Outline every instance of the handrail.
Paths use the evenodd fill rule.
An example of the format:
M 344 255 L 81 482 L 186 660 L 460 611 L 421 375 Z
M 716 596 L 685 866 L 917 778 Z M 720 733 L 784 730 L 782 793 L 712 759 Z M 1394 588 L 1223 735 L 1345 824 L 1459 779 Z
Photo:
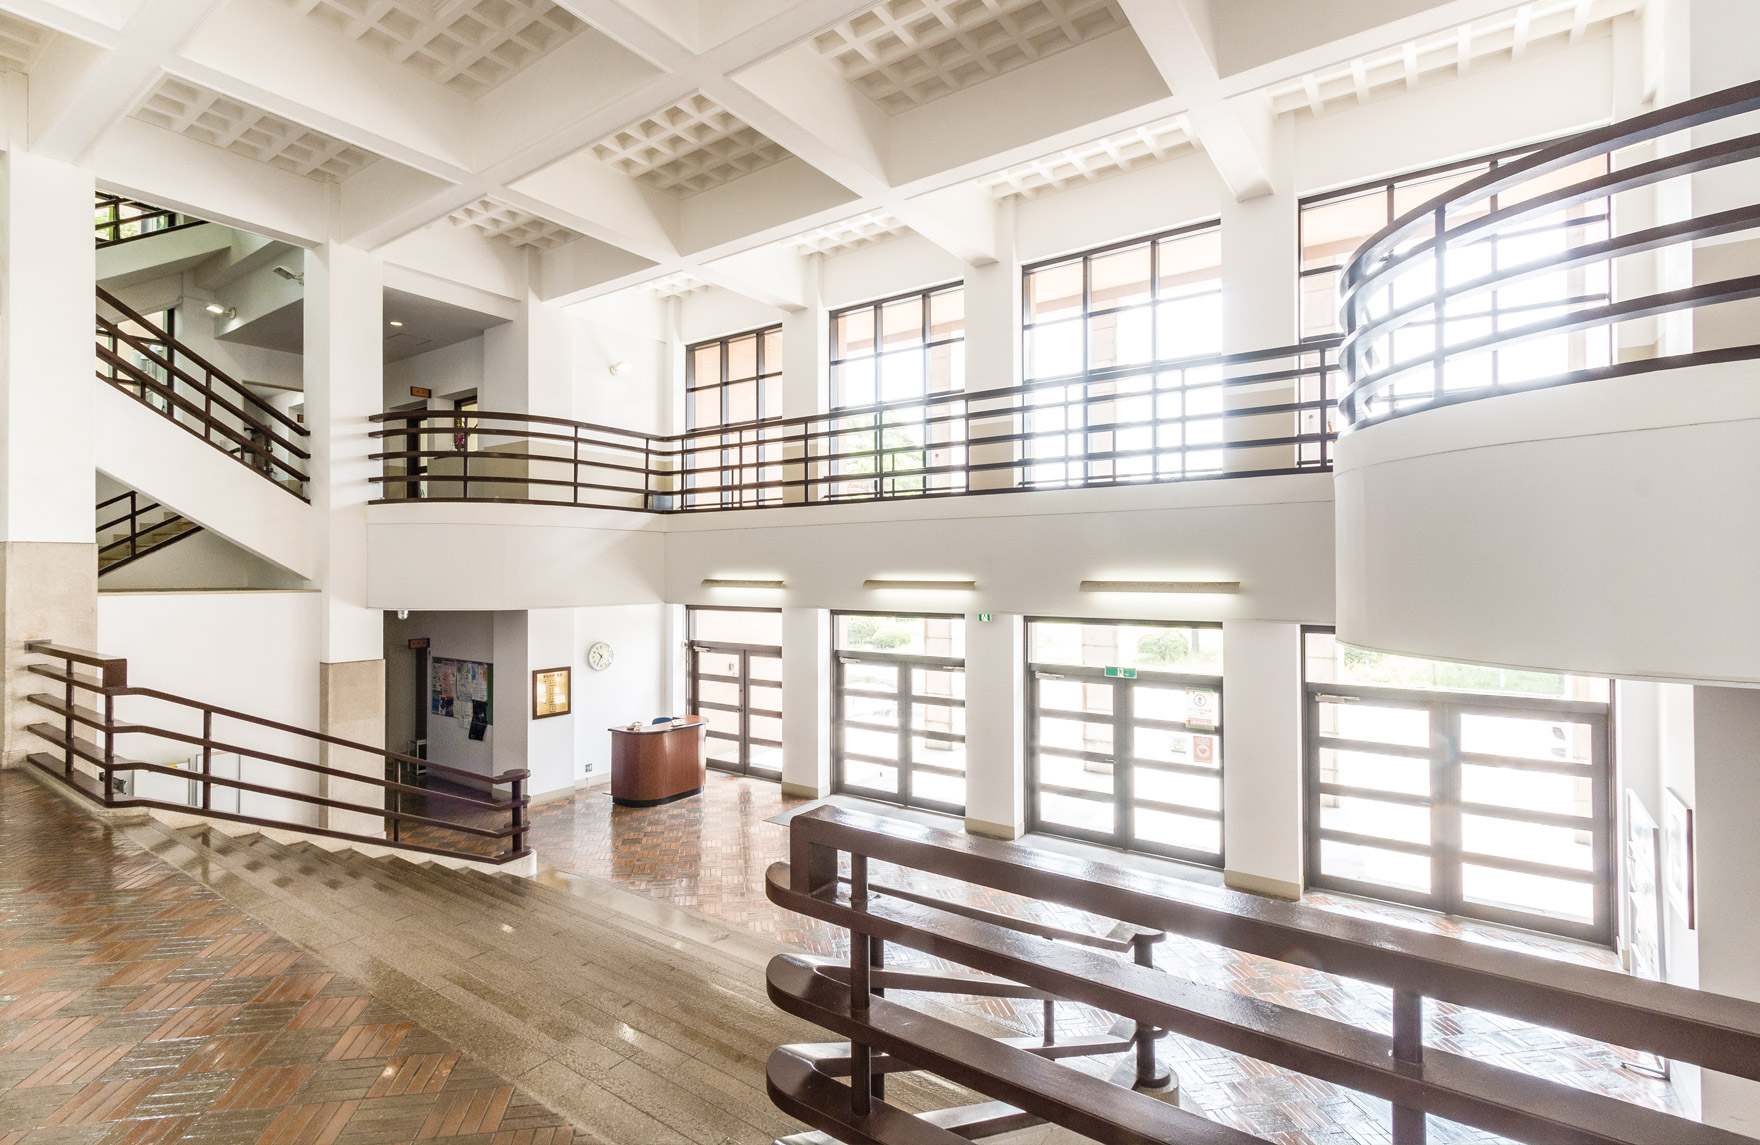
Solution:
M 1341 310 L 1346 335 L 1338 353 L 1349 383 L 1338 401 L 1347 432 L 1403 414 L 1509 392 L 1760 357 L 1760 343 L 1645 354 L 1622 361 L 1614 355 L 1612 333 L 1624 322 L 1760 298 L 1760 274 L 1741 275 L 1638 295 L 1614 286 L 1615 260 L 1760 229 L 1760 200 L 1612 234 L 1613 211 L 1573 220 L 1567 212 L 1671 180 L 1760 159 L 1760 131 L 1695 145 L 1685 137 L 1676 151 L 1615 166 L 1614 152 L 1760 110 L 1760 80 L 1666 107 L 1602 128 L 1583 132 L 1508 162 L 1407 211 L 1363 243 L 1343 272 Z M 1525 341 L 1575 335 L 1600 328 L 1610 334 L 1606 362 L 1579 362 L 1554 374 L 1503 380 L 1495 376 L 1499 354 Z M 1498 309 L 1496 291 L 1598 264 L 1607 267 L 1608 291 L 1591 295 L 1542 299 L 1530 307 L 1553 312 L 1530 322 L 1512 321 L 1513 308 Z M 1554 219 L 1565 250 L 1504 265 L 1505 257 L 1488 261 L 1485 244 L 1523 239 L 1540 219 Z M 1608 158 L 1606 169 L 1556 186 L 1558 173 L 1586 159 Z M 1450 273 L 1450 259 L 1471 258 L 1492 268 L 1465 276 Z M 1397 332 L 1415 325 L 1428 326 L 1431 335 L 1413 339 L 1411 351 L 1395 344 Z M 1608 224 L 1606 235 L 1576 233 Z
M 1608 1097 L 1426 1047 L 1421 1040 L 1424 997 L 1473 1007 L 1751 1079 L 1760 1079 L 1760 1004 L 1217 888 L 843 808 L 821 807 L 791 819 L 789 859 L 767 872 L 767 896 L 779 906 L 850 929 L 852 961 L 842 981 L 785 954 L 770 963 L 769 993 L 780 1007 L 851 1038 L 852 1086 L 806 1087 L 771 1073 L 772 1092 L 787 1089 L 778 1102 L 828 1132 L 861 1127 L 874 1104 L 860 1063 L 874 1049 L 902 1060 L 901 1068 L 958 1069 L 949 1079 L 1080 1132 L 1132 1104 L 1127 1096 L 1064 1093 L 1023 1105 L 1027 1067 L 1017 1052 L 969 1046 L 950 1064 L 940 1024 L 889 999 L 872 998 L 854 959 L 868 942 L 897 942 L 951 962 L 1394 1102 L 1394 1141 L 1422 1140 L 1422 1116 L 1428 1112 L 1522 1140 L 1736 1142 L 1749 1139 Z M 918 900 L 901 901 L 867 882 L 867 868 L 878 862 L 993 888 L 1388 987 L 1394 991 L 1393 1029 L 1387 1035 L 1162 974 L 1108 954 L 1036 938 Z M 889 1144 L 932 1139 L 889 1133 L 865 1138 Z M 846 891 L 837 874 L 843 854 L 853 874 Z M 1164 1140 L 1125 1132 L 1105 1140 Z
M 381 486 L 377 500 L 499 501 L 672 513 L 698 510 L 945 496 L 1329 470 L 1337 338 L 1299 345 L 1108 368 L 990 390 L 944 392 L 803 416 L 749 421 L 668 434 L 649 434 L 567 418 L 493 410 L 408 410 L 372 415 L 384 472 L 368 479 Z
M 27 664 L 26 671 L 63 684 L 63 695 L 33 694 L 26 701 L 62 717 L 60 724 L 34 724 L 28 729 L 61 750 L 59 757 L 35 752 L 26 757 L 31 763 L 108 807 L 151 807 L 495 863 L 509 862 L 531 853 L 526 845 L 529 770 L 514 768 L 489 777 L 368 744 L 272 720 L 152 688 L 127 685 L 127 659 L 44 641 L 27 641 L 24 651 L 65 662 L 62 669 L 38 663 Z M 215 737 L 214 720 L 226 719 L 381 758 L 389 766 L 416 767 L 493 787 L 510 785 L 508 800 L 474 797 L 423 788 L 377 775 L 356 773 Z M 217 787 L 382 818 L 388 825 L 388 837 L 336 830 L 214 809 L 211 792 Z M 375 788 L 395 797 L 392 806 L 366 804 L 246 781 L 241 773 L 245 758 Z M 175 804 L 137 796 L 117 797 L 112 775 L 125 771 L 174 776 L 199 783 L 202 794 L 198 805 Z M 142 735 L 200 748 L 202 765 L 199 773 L 122 757 L 116 751 L 116 737 Z M 130 697 L 159 701 L 201 713 L 201 734 L 149 723 L 118 720 L 115 701 Z M 507 817 L 505 826 L 482 826 L 403 811 L 402 798 L 406 793 Z M 454 847 L 409 843 L 400 838 L 403 824 L 507 842 L 500 853 L 490 856 Z M 237 755 L 242 766 L 237 778 L 213 774 L 214 753 Z M 74 767 L 76 759 L 94 766 L 102 781 L 97 789 Z M 75 700 L 76 690 L 101 697 L 103 710 L 81 707 Z M 101 732 L 102 745 L 78 738 L 76 724 Z M 75 672 L 76 664 L 100 669 L 95 678 Z
M 100 576 L 124 567 L 136 560 L 202 531 L 202 527 L 155 502 L 142 505 L 137 491 L 129 490 L 98 503 L 96 508 L 100 515 L 106 507 L 125 501 L 129 507 L 122 515 L 107 521 L 101 520 L 96 523 L 96 532 L 100 539 L 98 554 Z M 180 524 L 189 526 L 143 545 L 141 540 L 154 532 Z M 123 534 L 107 543 L 100 540 L 106 532 L 119 526 L 127 526 Z M 142 517 L 163 509 L 165 514 L 142 526 Z M 106 558 L 119 549 L 126 552 L 107 563 Z
M 95 219 L 94 228 L 97 248 L 101 249 L 154 236 L 206 224 L 205 220 L 193 218 L 176 211 L 115 195 L 98 192 L 95 197 L 96 210 L 111 210 L 116 216 L 110 219 Z M 123 235 L 121 230 L 132 225 L 139 227 L 135 234 Z M 132 209 L 132 213 L 123 215 L 124 208 Z M 165 225 L 153 226 L 154 221 L 162 221 Z

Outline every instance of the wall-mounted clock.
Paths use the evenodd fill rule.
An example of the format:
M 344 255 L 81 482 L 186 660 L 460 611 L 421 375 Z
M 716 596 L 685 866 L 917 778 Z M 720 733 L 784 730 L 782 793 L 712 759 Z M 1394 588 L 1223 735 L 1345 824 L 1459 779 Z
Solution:
M 610 667 L 613 661 L 613 651 L 610 644 L 601 641 L 593 644 L 589 647 L 587 654 L 587 661 L 589 666 L 596 671 L 602 671 Z

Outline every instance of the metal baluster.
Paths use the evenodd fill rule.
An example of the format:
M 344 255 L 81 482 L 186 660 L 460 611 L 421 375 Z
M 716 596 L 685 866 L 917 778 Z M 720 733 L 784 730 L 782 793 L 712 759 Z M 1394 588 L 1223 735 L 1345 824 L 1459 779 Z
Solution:
M 1435 331 L 1433 350 L 1433 390 L 1435 400 L 1441 400 L 1444 390 L 1445 360 L 1445 328 L 1444 321 L 1446 281 L 1445 272 L 1444 243 L 1446 220 L 1446 207 L 1439 204 L 1434 213 L 1433 236 L 1434 281 L 1435 289 L 1432 308 Z M 1392 335 L 1389 331 L 1390 347 Z
M 572 446 L 573 450 L 572 479 L 573 483 L 572 502 L 578 505 L 580 501 L 580 484 L 581 480 L 580 469 L 580 427 L 577 425 L 572 428 Z
M 212 753 L 213 711 L 209 708 L 203 708 L 203 728 L 202 735 L 203 741 L 202 764 L 203 784 L 202 805 L 204 810 L 212 810 Z
M 852 1016 L 860 1022 L 866 1019 L 870 1003 L 872 954 L 869 935 L 851 929 L 849 959 L 850 1005 Z M 871 1111 L 875 1076 L 872 1067 L 872 1051 L 870 1045 L 852 1039 L 850 1047 L 851 1061 L 851 1110 L 856 1117 L 867 1117 Z M 851 903 L 856 910 L 863 910 L 867 907 L 868 891 L 867 855 L 852 854 Z
M 1420 1074 L 1423 1055 L 1423 1029 L 1424 997 L 1420 994 L 1395 989 L 1393 996 L 1393 1055 L 1396 1063 L 1421 1067 L 1415 1071 L 1400 1071 Z M 1394 1145 L 1424 1145 L 1427 1133 L 1424 1109 L 1395 1104 L 1392 1115 L 1392 1134 Z
M 64 692 L 64 777 L 71 782 L 73 775 L 74 743 L 73 718 L 75 695 L 74 676 L 75 668 L 73 660 L 67 659 L 65 663 L 67 677 Z

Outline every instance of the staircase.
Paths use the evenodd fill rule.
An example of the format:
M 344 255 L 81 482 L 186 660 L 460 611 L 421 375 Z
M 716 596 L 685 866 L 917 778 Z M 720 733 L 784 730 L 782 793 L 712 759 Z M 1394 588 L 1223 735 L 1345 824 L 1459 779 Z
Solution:
M 129 491 L 97 503 L 98 573 L 100 577 L 200 531 L 201 526 L 156 502 L 145 502 L 136 491 Z M 112 516 L 108 522 L 104 519 L 107 513 Z

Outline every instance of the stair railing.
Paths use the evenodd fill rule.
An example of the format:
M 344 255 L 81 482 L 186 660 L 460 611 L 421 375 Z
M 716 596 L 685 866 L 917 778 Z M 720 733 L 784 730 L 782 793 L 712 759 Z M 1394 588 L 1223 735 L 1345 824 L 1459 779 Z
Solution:
M 96 294 L 101 305 L 96 316 L 98 376 L 282 488 L 302 497 L 307 475 L 302 464 L 310 460 L 308 429 L 256 396 L 246 386 L 100 287 Z M 120 320 L 106 317 L 105 307 L 121 316 Z M 133 361 L 123 352 L 126 348 L 141 360 Z
M 172 210 L 98 191 L 95 197 L 94 228 L 97 249 L 101 249 L 178 230 L 204 225 L 205 221 Z
M 874 942 L 896 943 L 962 966 L 1389 1101 L 1394 1145 L 1423 1143 L 1430 1114 L 1525 1142 L 1752 1142 L 1752 1138 L 1426 1045 L 1423 1034 L 1425 998 L 1481 1010 L 1760 1081 L 1760 1004 L 1252 895 L 826 805 L 791 819 L 789 859 L 767 871 L 767 897 L 784 908 L 849 929 L 850 963 L 835 974 L 799 955 L 778 955 L 767 970 L 768 994 L 779 1007 L 848 1039 L 847 1070 L 822 1069 L 814 1047 L 781 1047 L 768 1063 L 769 1090 L 779 1109 L 840 1140 L 905 1145 L 962 1140 L 939 1124 L 885 1103 L 873 1084 L 875 1055 L 884 1055 L 893 1070 L 927 1070 L 1030 1117 L 1108 1142 L 1254 1143 L 1261 1139 L 879 996 L 869 961 Z M 900 894 L 869 880 L 871 862 L 937 875 L 1376 984 L 1392 991 L 1391 1032 L 1385 1034 L 1181 978 L 1105 951 L 1087 950 L 1002 926 L 938 897 Z
M 27 762 L 103 807 L 156 809 L 448 857 L 503 865 L 531 854 L 527 844 L 528 770 L 518 769 L 486 777 L 367 744 L 293 726 L 155 689 L 129 686 L 127 659 L 41 641 L 28 641 L 24 651 L 60 662 L 60 666 L 30 663 L 26 671 L 61 684 L 60 692 L 31 694 L 28 701 L 60 718 L 31 724 L 27 729 L 59 751 L 28 753 Z M 258 730 L 380 758 L 388 766 L 418 766 L 468 783 L 510 788 L 508 799 L 479 798 L 417 786 L 313 762 L 216 736 L 216 723 L 225 719 Z M 243 812 L 244 793 L 378 819 L 386 825 L 377 834 Z M 245 759 L 319 776 L 322 791 L 359 784 L 378 789 L 385 795 L 370 803 L 291 789 L 284 780 L 246 781 L 242 776 Z M 117 738 L 138 735 L 199 749 L 199 769 L 189 770 L 127 758 L 117 753 Z M 158 701 L 191 714 L 191 726 L 199 717 L 200 734 L 161 724 L 118 719 L 116 702 L 129 696 Z M 118 782 L 119 773 L 162 775 L 194 783 L 200 792 L 187 803 L 148 797 Z M 404 812 L 401 801 L 406 794 L 446 803 L 458 811 L 459 820 Z M 215 753 L 239 756 L 240 776 L 231 778 L 214 772 Z M 240 793 L 239 811 L 214 806 L 215 788 Z M 414 843 L 401 837 L 406 824 L 418 827 L 430 842 Z M 80 703 L 80 692 L 95 696 L 96 706 Z M 81 737 L 82 727 L 99 733 L 96 740 Z M 487 853 L 478 839 L 500 849 Z
M 98 553 L 100 575 L 122 567 L 135 560 L 202 531 L 202 527 L 154 502 L 141 504 L 141 497 L 136 491 L 130 490 L 97 503 L 96 535 L 100 538 Z M 148 535 L 181 523 L 190 526 L 149 541 Z M 106 532 L 122 527 L 122 534 L 107 542 L 102 540 Z M 114 507 L 117 515 L 104 521 L 105 511 Z

